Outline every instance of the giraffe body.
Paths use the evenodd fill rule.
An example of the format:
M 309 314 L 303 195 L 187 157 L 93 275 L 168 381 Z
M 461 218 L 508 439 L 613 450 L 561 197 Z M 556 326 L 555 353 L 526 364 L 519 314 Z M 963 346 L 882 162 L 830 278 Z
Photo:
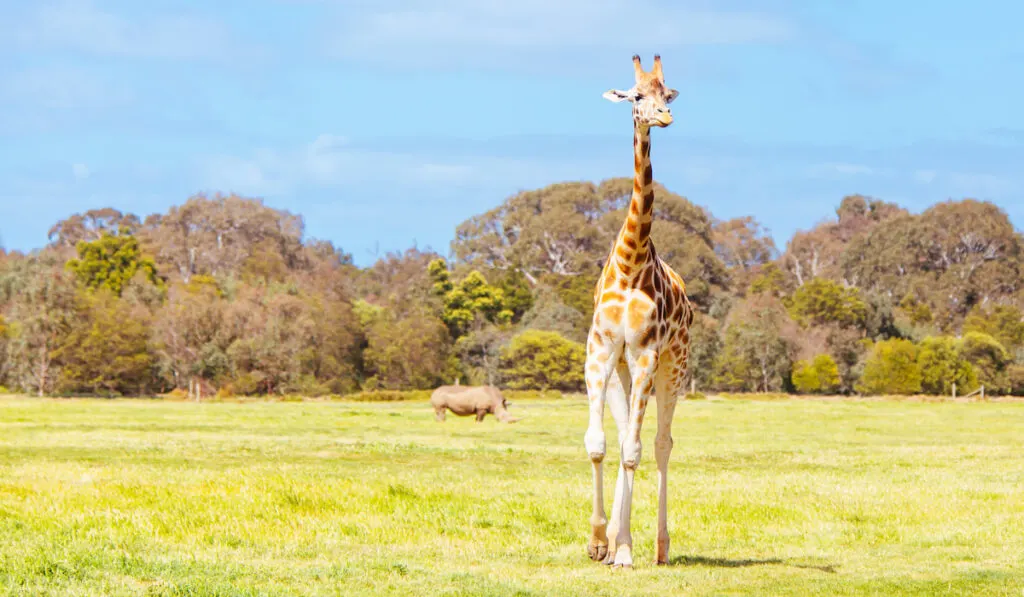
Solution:
M 591 415 L 584 443 L 593 467 L 594 492 L 591 540 L 587 551 L 591 558 L 620 566 L 632 566 L 632 542 L 630 529 L 633 477 L 642 455 L 640 434 L 649 397 L 656 396 L 658 411 L 658 430 L 655 441 L 659 495 L 657 545 L 657 563 L 668 563 L 669 538 L 667 527 L 667 468 L 672 446 L 671 427 L 677 396 L 684 382 L 689 351 L 689 329 L 694 314 L 681 278 L 658 256 L 650 236 L 653 213 L 653 177 L 650 159 L 650 128 L 669 126 L 673 120 L 667 106 L 679 92 L 665 87 L 659 55 L 650 73 L 643 72 L 638 55 L 633 57 L 637 84 L 628 91 L 610 90 L 604 97 L 613 101 L 629 100 L 633 105 L 634 137 L 634 185 L 628 213 L 595 289 L 594 316 L 587 343 L 586 380 Z M 605 518 L 602 465 L 606 451 L 603 417 L 606 402 L 616 423 L 621 453 L 611 520 Z

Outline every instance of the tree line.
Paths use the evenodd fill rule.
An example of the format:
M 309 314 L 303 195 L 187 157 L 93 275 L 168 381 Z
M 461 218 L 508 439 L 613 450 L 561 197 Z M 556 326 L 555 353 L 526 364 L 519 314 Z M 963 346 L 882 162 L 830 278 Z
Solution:
M 448 256 L 416 248 L 385 255 L 368 268 L 355 267 L 349 254 L 329 242 L 306 238 L 302 217 L 235 195 L 196 196 L 162 214 L 142 218 L 107 207 L 73 215 L 52 226 L 47 247 L 26 254 L 0 250 L 0 385 L 4 390 L 47 395 L 327 395 L 369 390 L 427 389 L 458 380 L 517 389 L 582 390 L 585 337 L 592 317 L 594 284 L 624 216 L 632 188 L 630 178 L 561 184 L 516 194 L 495 208 L 458 225 Z M 941 202 L 918 214 L 877 199 L 856 195 L 842 198 L 833 216 L 791 238 L 781 250 L 754 217 L 721 220 L 681 196 L 658 187 L 652 233 L 660 255 L 680 273 L 699 312 L 692 331 L 691 377 L 699 390 L 861 394 L 929 394 L 969 393 L 984 384 L 987 394 L 1024 394 L 1024 238 L 995 204 L 970 199 Z

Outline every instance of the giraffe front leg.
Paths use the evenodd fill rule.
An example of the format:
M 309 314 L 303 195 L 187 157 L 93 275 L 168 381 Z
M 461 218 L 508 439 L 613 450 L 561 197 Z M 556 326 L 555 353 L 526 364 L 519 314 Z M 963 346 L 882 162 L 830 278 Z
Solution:
M 592 529 L 591 537 L 588 547 L 588 556 L 595 561 L 602 561 L 608 552 L 607 520 L 605 514 L 603 488 L 603 461 L 606 454 L 606 442 L 603 427 L 603 416 L 608 380 L 621 351 L 605 343 L 599 344 L 592 339 L 588 344 L 588 352 L 585 375 L 589 401 L 589 425 L 584 437 L 584 445 L 593 468 L 593 507 L 590 521 Z
M 616 540 L 614 566 L 619 567 L 631 567 L 633 563 L 632 556 L 632 545 L 630 524 L 632 495 L 635 469 L 639 465 L 642 451 L 640 436 L 644 414 L 649 396 L 653 393 L 658 354 L 654 348 L 642 348 L 633 362 L 633 376 L 630 395 L 627 431 L 621 445 L 621 463 L 624 470 L 621 509 Z
M 622 445 L 629 423 L 629 410 L 628 395 L 630 387 L 630 380 L 629 371 L 625 362 L 621 358 L 616 370 L 617 375 L 610 379 L 606 400 L 617 428 L 618 446 Z M 621 517 L 622 494 L 625 483 L 625 471 L 620 459 L 617 466 L 618 473 L 616 481 L 611 517 L 608 526 L 608 536 L 615 539 L 618 535 L 619 521 Z M 607 565 L 613 565 L 615 558 L 615 542 L 610 542 L 608 553 L 603 562 Z

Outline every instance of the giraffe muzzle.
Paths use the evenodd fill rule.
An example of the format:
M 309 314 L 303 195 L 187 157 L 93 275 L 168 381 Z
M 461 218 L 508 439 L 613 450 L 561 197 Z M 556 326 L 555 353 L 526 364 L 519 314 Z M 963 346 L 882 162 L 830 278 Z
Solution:
M 660 127 L 666 127 L 672 124 L 674 119 L 670 112 L 665 111 L 660 113 L 656 116 L 656 120 Z

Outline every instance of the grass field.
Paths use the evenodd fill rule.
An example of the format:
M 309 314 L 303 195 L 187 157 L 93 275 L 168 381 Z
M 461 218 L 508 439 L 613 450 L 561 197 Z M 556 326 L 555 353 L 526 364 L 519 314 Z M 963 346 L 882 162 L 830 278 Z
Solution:
M 527 418 L 513 426 L 453 417 L 438 425 L 425 403 L 285 403 L 203 404 L 148 401 L 60 401 L 0 398 L 0 595 L 1009 595 L 1024 596 L 1024 403 L 933 403 L 888 401 L 742 400 L 685 402 L 677 409 L 669 501 L 673 566 L 652 566 L 656 502 L 652 412 L 645 430 L 645 456 L 637 475 L 634 517 L 635 570 L 614 571 L 586 559 L 591 477 L 582 446 L 586 407 L 581 400 L 517 402 L 512 411 Z

